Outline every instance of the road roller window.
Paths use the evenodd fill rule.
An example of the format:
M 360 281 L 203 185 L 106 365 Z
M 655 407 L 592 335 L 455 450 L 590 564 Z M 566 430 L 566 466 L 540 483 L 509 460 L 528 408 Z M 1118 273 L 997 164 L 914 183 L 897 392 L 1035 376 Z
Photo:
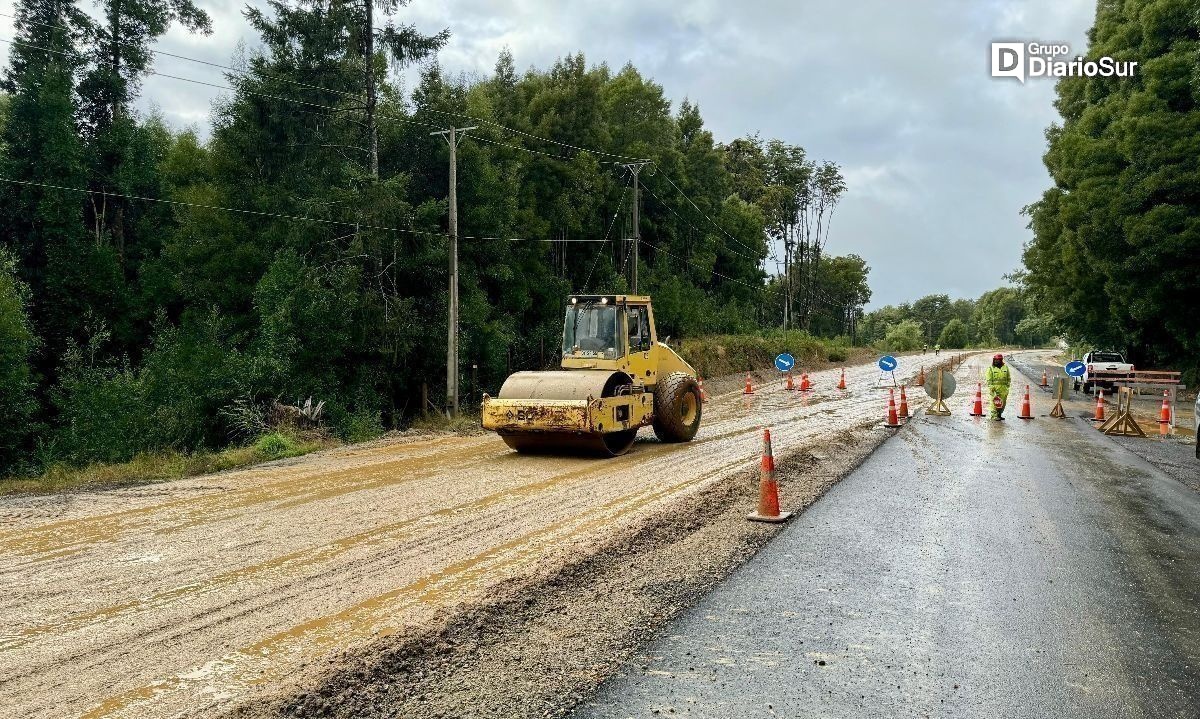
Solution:
M 640 307 L 632 307 L 627 310 L 627 320 L 629 335 L 629 346 L 631 351 L 648 351 L 652 348 L 647 309 Z
M 621 356 L 618 327 L 618 310 L 614 306 L 588 303 L 569 306 L 566 311 L 564 326 L 563 354 L 567 356 L 597 356 L 613 359 Z

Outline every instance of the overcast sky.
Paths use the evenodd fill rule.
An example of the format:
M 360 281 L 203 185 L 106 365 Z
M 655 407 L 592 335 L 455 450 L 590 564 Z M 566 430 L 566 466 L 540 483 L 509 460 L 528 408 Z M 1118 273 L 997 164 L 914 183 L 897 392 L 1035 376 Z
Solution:
M 618 68 L 628 61 L 661 85 L 676 106 L 685 96 L 698 104 L 709 127 L 722 142 L 754 132 L 804 146 L 812 157 L 840 162 L 850 186 L 834 220 L 828 251 L 863 255 L 871 266 L 872 306 L 907 301 L 934 292 L 972 298 L 1003 283 L 1002 275 L 1019 266 L 1022 243 L 1029 237 L 1020 208 L 1039 197 L 1050 181 L 1041 162 L 1045 127 L 1056 119 L 1051 80 L 992 79 L 989 74 L 989 43 L 994 40 L 1065 42 L 1082 52 L 1096 0 L 804 0 L 723 0 L 608 0 L 604 3 L 563 0 L 415 0 L 399 17 L 431 32 L 448 27 L 453 36 L 438 60 L 449 73 L 488 74 L 502 48 L 511 49 L 518 67 L 546 67 L 560 56 L 582 50 L 590 61 Z M 225 64 L 240 47 L 255 47 L 259 42 L 241 15 L 246 3 L 236 0 L 194 0 L 213 17 L 213 36 L 190 36 L 174 28 L 160 43 L 160 49 Z M 206 131 L 211 100 L 221 91 L 152 76 L 145 83 L 142 108 L 157 107 L 172 124 Z M 220 70 L 162 57 L 156 70 L 222 84 Z M 11 18 L 0 17 L 0 36 L 12 38 Z M 14 0 L 0 0 L 0 13 L 13 14 Z

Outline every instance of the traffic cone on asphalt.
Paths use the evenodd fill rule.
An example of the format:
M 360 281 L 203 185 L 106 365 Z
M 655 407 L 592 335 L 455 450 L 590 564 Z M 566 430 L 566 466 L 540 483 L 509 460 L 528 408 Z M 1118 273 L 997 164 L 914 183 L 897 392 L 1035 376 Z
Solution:
M 895 393 L 894 389 L 889 389 L 889 400 L 888 404 L 886 426 L 892 428 L 900 427 L 895 399 Z
M 754 393 L 754 389 L 750 372 L 746 374 L 745 386 L 743 394 L 749 395 Z
M 781 523 L 791 516 L 791 512 L 780 512 L 777 483 L 772 451 L 770 429 L 763 429 L 763 446 L 760 470 L 759 502 L 757 512 L 747 515 L 747 520 L 774 523 Z
M 786 391 L 794 391 L 795 389 L 793 382 L 793 378 L 790 372 L 786 374 Z
M 975 417 L 980 417 L 984 416 L 981 383 L 977 383 L 977 391 L 973 403 L 973 407 L 969 415 Z
M 1027 385 L 1020 412 L 1017 418 L 1024 419 L 1032 419 L 1034 418 L 1031 411 L 1030 387 Z
M 900 392 L 899 418 L 906 420 L 910 418 L 910 416 L 906 394 L 906 386 L 901 384 Z
M 1049 387 L 1047 370 L 1044 369 L 1041 381 L 1040 386 L 1044 388 Z
M 704 387 L 704 382 L 702 376 L 698 376 L 698 384 L 700 395 L 701 402 L 703 403 L 708 401 L 708 396 Z
M 1170 424 L 1171 420 L 1171 408 L 1168 399 L 1169 394 L 1167 390 L 1164 390 L 1163 396 L 1163 400 L 1160 411 L 1159 424 Z
M 1098 388 L 1097 400 L 1094 412 L 1093 422 L 1104 422 L 1105 418 L 1104 397 L 1103 388 Z
M 915 383 L 915 386 L 924 386 L 926 379 L 924 370 L 923 365 L 920 367 L 920 371 Z
M 802 376 L 800 387 L 800 391 L 811 391 L 812 385 L 806 372 Z
M 841 370 L 841 374 L 839 382 L 837 386 L 838 390 L 846 390 L 847 388 L 845 376 L 845 372 L 844 368 Z

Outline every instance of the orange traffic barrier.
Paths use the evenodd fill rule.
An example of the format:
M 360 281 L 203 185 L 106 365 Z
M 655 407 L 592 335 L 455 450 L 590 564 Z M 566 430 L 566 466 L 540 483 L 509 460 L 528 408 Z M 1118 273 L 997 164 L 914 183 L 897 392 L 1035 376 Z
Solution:
M 889 389 L 889 400 L 888 404 L 886 426 L 893 428 L 900 427 L 895 399 L 895 393 L 894 389 Z
M 795 389 L 793 382 L 793 378 L 790 372 L 786 374 L 786 391 L 794 391 Z
M 1094 412 L 1093 422 L 1104 422 L 1105 418 L 1104 397 L 1103 388 L 1098 388 L 1097 400 Z
M 1165 389 L 1163 395 L 1163 400 L 1160 411 L 1159 423 L 1164 424 L 1171 424 L 1171 408 L 1168 400 L 1169 392 Z
M 749 395 L 754 393 L 754 389 L 750 372 L 746 374 L 745 386 L 743 394 Z
M 1020 413 L 1017 418 L 1024 419 L 1034 419 L 1031 409 L 1030 386 L 1027 384 L 1022 404 Z
M 698 376 L 698 384 L 700 395 L 701 402 L 703 403 L 708 401 L 708 396 L 705 389 L 703 380 L 702 376 Z
M 838 390 L 846 390 L 847 388 L 845 376 L 845 372 L 844 368 L 841 370 L 841 374 L 839 382 L 837 386 Z
M 899 418 L 906 420 L 910 418 L 910 416 L 906 394 L 906 386 L 901 384 L 900 392 Z
M 763 446 L 760 470 L 759 500 L 757 512 L 747 515 L 747 520 L 774 523 L 781 523 L 791 516 L 791 512 L 781 512 L 779 506 L 778 489 L 773 458 L 770 430 L 763 428 Z
M 1040 386 L 1044 388 L 1049 387 L 1047 370 L 1044 369 L 1041 381 Z
M 977 391 L 974 400 L 972 409 L 969 415 L 975 417 L 980 417 L 984 416 L 981 383 L 977 383 Z
M 800 391 L 812 391 L 812 385 L 807 374 L 808 373 L 803 373 L 800 386 Z

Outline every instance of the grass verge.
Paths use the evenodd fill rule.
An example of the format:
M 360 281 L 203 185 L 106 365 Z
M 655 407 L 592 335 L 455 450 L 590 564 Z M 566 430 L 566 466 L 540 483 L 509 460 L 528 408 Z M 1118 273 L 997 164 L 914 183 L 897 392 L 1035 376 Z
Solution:
M 0 479 L 0 496 L 11 494 L 43 494 L 150 484 L 250 466 L 268 461 L 299 456 L 336 445 L 337 442 L 326 437 L 307 437 L 277 432 L 262 435 L 253 444 L 216 451 L 200 451 L 188 454 L 172 451 L 140 454 L 129 462 L 113 464 L 95 463 L 80 467 L 59 463 L 54 464 L 38 477 Z

